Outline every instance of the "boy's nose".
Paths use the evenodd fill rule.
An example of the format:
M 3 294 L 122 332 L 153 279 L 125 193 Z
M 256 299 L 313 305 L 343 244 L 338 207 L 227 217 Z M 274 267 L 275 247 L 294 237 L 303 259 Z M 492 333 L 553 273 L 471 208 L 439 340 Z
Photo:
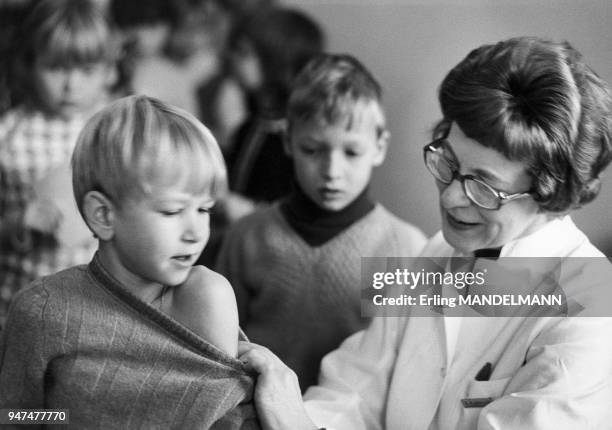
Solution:
M 186 218 L 185 222 L 182 236 L 183 240 L 191 242 L 199 242 L 205 239 L 208 233 L 208 219 L 201 214 L 197 214 Z
M 343 162 L 342 158 L 339 154 L 331 153 L 326 158 L 323 164 L 322 172 L 325 179 L 335 179 L 341 176 L 342 171 L 343 167 Z
M 457 207 L 469 207 L 472 203 L 466 195 L 461 182 L 455 178 L 450 184 L 446 185 L 442 184 L 440 190 L 440 194 L 441 202 L 442 206 L 446 209 Z

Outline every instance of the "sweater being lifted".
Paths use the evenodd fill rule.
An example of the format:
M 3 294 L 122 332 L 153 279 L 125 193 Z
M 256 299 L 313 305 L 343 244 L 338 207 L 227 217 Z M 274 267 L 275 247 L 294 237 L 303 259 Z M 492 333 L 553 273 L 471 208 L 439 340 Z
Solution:
M 78 266 L 39 280 L 15 296 L 0 346 L 0 408 L 47 408 L 68 409 L 70 426 L 74 428 L 127 429 L 259 429 L 252 402 L 253 380 L 240 361 L 225 354 L 172 319 L 129 293 L 113 280 L 95 259 L 87 266 Z

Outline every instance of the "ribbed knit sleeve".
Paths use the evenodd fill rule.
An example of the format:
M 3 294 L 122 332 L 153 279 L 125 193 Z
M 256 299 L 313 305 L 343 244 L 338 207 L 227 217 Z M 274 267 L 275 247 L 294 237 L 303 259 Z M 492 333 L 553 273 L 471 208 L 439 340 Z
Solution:
M 17 295 L 12 306 L 0 349 L 0 408 L 58 408 L 70 410 L 70 425 L 74 428 L 212 429 L 259 430 L 252 398 L 254 379 L 241 362 L 219 350 L 165 314 L 136 298 L 107 276 L 95 260 L 88 266 L 79 266 L 42 279 Z
M 0 347 L 0 409 L 7 408 L 44 408 L 44 379 L 48 357 L 55 351 L 45 349 L 51 344 L 61 344 L 61 338 L 53 340 L 47 338 L 46 328 L 42 325 L 44 309 L 47 303 L 47 295 L 40 280 L 34 284 L 34 290 L 23 291 L 14 297 L 9 315 L 6 328 L 2 333 L 2 339 Z

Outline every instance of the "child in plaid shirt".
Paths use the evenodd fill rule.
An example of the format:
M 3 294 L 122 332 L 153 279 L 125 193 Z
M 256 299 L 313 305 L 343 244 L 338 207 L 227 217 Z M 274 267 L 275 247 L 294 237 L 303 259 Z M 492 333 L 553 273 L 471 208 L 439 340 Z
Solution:
M 71 0 L 43 0 L 35 5 L 25 22 L 23 30 L 24 38 L 19 57 L 23 82 L 20 86 L 24 103 L 0 117 L 0 330 L 3 325 L 9 302 L 14 293 L 35 279 L 73 265 L 88 262 L 93 254 L 96 245 L 92 236 L 78 241 L 59 241 L 57 232 L 67 220 L 53 195 L 67 192 L 63 190 L 54 191 L 49 174 L 67 166 L 77 137 L 86 119 L 101 106 L 115 77 L 113 32 L 103 13 L 93 1 Z M 52 190 L 46 198 L 35 190 L 46 182 Z

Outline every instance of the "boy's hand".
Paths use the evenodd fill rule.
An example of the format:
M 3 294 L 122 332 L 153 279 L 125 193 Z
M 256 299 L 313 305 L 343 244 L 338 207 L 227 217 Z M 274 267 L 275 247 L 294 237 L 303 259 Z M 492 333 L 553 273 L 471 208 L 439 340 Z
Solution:
M 54 234 L 57 230 L 60 224 L 62 218 L 62 214 L 59 208 L 50 200 L 42 198 L 38 198 L 33 200 L 26 206 L 23 224 L 26 229 L 33 230 L 46 234 Z

